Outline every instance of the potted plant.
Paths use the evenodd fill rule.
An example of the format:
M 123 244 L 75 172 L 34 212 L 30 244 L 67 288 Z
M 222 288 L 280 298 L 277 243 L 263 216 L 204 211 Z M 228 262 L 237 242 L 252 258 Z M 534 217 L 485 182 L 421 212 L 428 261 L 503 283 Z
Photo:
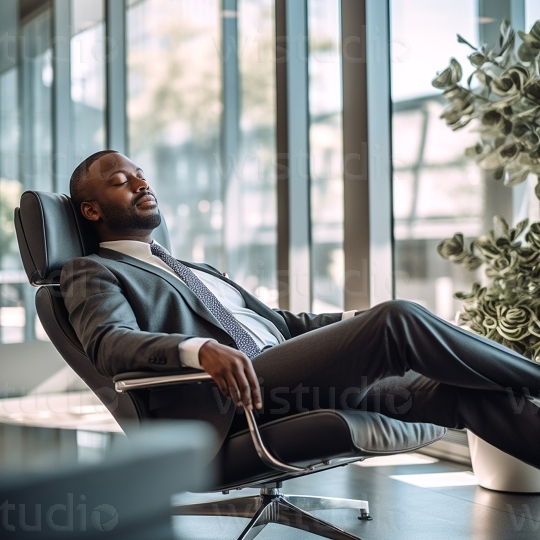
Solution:
M 478 143 L 466 151 L 467 155 L 474 156 L 480 167 L 493 173 L 496 180 L 503 180 L 505 185 L 514 186 L 524 181 L 530 173 L 540 176 L 540 21 L 536 22 L 529 33 L 518 32 L 523 42 L 516 53 L 515 33 L 506 19 L 500 26 L 500 45 L 499 49 L 485 45 L 477 49 L 458 34 L 458 41 L 471 47 L 473 51 L 468 58 L 474 68 L 465 85 L 461 84 L 462 68 L 458 61 L 452 58 L 449 66 L 432 81 L 433 87 L 444 90 L 443 95 L 450 103 L 441 116 L 453 130 L 460 130 L 474 120 L 480 135 Z M 540 199 L 540 183 L 536 188 L 536 195 Z
M 487 234 L 472 241 L 468 249 L 465 245 L 463 235 L 456 233 L 453 238 L 443 240 L 438 247 L 438 252 L 443 258 L 462 265 L 469 270 L 475 270 L 483 264 L 489 283 L 484 286 L 477 282 L 473 284 L 471 293 L 458 292 L 454 296 L 463 301 L 463 310 L 458 315 L 457 323 L 475 333 L 507 346 L 534 361 L 540 362 L 540 222 L 532 223 L 525 235 L 528 219 L 518 223 L 515 228 L 510 228 L 502 217 L 496 216 L 494 220 L 494 229 Z M 480 485 L 487 488 L 503 491 L 540 492 L 540 471 L 498 450 L 468 431 L 469 444 L 474 471 Z
M 477 49 L 459 35 L 457 40 L 474 50 L 468 57 L 474 69 L 465 86 L 461 84 L 462 70 L 456 59 L 451 59 L 450 65 L 434 79 L 433 85 L 443 90 L 450 104 L 441 116 L 453 130 L 458 130 L 474 121 L 481 138 L 474 147 L 467 149 L 467 154 L 475 157 L 480 167 L 493 173 L 494 178 L 509 186 L 517 185 L 532 175 L 537 176 L 536 195 L 540 200 L 540 21 L 536 22 L 529 33 L 519 32 L 522 42 L 516 52 L 515 33 L 506 19 L 501 25 L 499 48 L 484 45 Z M 438 249 L 440 255 L 473 271 L 484 265 L 487 284 L 474 283 L 470 293 L 455 293 L 455 297 L 463 301 L 463 310 L 458 314 L 457 323 L 473 332 L 509 347 L 536 362 L 540 362 L 540 223 L 532 223 L 527 231 L 528 220 L 521 221 L 512 229 L 501 216 L 495 216 L 493 230 L 474 240 L 467 249 L 462 233 L 440 242 Z M 473 469 L 480 485 L 493 490 L 523 492 L 540 492 L 540 471 L 502 452 L 468 431 Z

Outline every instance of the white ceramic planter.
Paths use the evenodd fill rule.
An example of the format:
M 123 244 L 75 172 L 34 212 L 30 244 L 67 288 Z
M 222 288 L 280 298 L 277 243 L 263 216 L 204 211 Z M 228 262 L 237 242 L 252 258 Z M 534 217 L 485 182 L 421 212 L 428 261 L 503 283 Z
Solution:
M 473 470 L 479 485 L 490 490 L 525 493 L 540 493 L 540 470 L 533 467 L 505 453 L 481 439 L 471 432 L 467 431 Z

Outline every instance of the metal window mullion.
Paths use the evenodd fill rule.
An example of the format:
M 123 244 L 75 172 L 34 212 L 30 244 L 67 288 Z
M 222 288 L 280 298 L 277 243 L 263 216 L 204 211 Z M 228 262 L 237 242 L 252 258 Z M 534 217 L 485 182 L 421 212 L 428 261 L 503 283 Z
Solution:
M 367 108 L 369 156 L 368 171 L 370 222 L 369 228 L 370 276 L 370 307 L 394 298 L 393 259 L 393 236 L 392 133 L 391 129 L 392 109 L 391 101 L 390 40 L 390 15 L 389 0 L 367 0 L 366 7 L 367 77 Z
M 345 310 L 364 309 L 393 298 L 393 230 L 392 207 L 391 128 L 391 110 L 389 52 L 389 6 L 387 1 L 375 0 L 341 0 L 342 24 L 343 122 L 344 182 L 344 251 L 345 259 L 344 298 Z
M 71 128 L 71 80 L 70 57 L 71 23 L 71 0 L 54 0 L 52 6 L 52 33 L 53 67 L 54 76 L 52 97 L 53 151 L 52 159 L 53 181 L 53 188 L 55 192 L 69 193 L 69 180 L 74 164 L 74 152 Z
M 277 210 L 277 260 L 278 298 L 280 309 L 289 309 L 289 213 L 288 171 L 289 163 L 288 155 L 287 102 L 287 81 L 286 50 L 285 0 L 275 0 L 275 36 L 276 44 L 275 48 L 276 54 L 275 64 L 276 68 L 276 146 Z
M 17 64 L 17 32 L 19 19 L 18 10 L 18 0 L 3 0 L 0 9 L 1 16 L 0 19 L 0 75 Z
M 344 310 L 363 309 L 369 308 L 369 266 L 370 262 L 369 243 L 370 226 L 368 172 L 367 72 L 366 67 L 366 9 L 364 0 L 341 0 L 343 99 L 344 209 Z
M 118 151 L 124 154 L 128 153 L 127 108 L 127 58 L 126 35 L 126 0 L 105 0 L 106 40 L 106 111 L 107 147 Z
M 309 134 L 308 65 L 307 0 L 276 0 L 276 80 L 277 102 L 277 164 L 278 186 L 278 278 L 280 282 L 280 306 L 294 312 L 311 311 L 312 298 L 311 241 L 310 201 Z
M 240 83 L 238 49 L 238 9 L 237 0 L 222 0 L 222 60 L 222 107 L 221 132 L 221 167 L 222 197 L 224 205 L 223 251 L 226 270 L 235 276 L 239 269 L 241 259 L 240 254 L 242 233 L 241 228 L 242 220 L 238 217 L 241 210 L 241 179 L 237 174 L 244 168 L 239 164 L 240 154 Z

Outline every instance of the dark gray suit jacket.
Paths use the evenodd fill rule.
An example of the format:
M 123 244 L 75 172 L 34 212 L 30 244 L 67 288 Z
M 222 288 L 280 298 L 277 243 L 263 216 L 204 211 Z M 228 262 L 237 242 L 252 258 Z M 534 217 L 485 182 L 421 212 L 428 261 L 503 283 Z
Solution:
M 232 338 L 196 296 L 178 280 L 165 271 L 134 258 L 109 249 L 101 249 L 98 254 L 72 260 L 62 269 L 61 290 L 71 323 L 87 355 L 99 373 L 111 378 L 120 373 L 138 371 L 176 372 L 181 368 L 178 345 L 183 341 L 192 337 L 209 337 L 225 345 L 237 348 Z M 206 384 L 156 389 L 144 393 L 147 408 L 153 416 L 163 418 L 192 418 L 210 422 L 217 430 L 221 440 L 226 436 L 235 409 L 221 397 L 215 385 Z M 287 311 L 270 309 L 251 294 L 210 266 L 183 262 L 188 266 L 207 272 L 232 285 L 242 294 L 248 308 L 271 321 L 287 339 L 341 320 L 341 313 L 316 315 L 303 313 L 297 315 Z

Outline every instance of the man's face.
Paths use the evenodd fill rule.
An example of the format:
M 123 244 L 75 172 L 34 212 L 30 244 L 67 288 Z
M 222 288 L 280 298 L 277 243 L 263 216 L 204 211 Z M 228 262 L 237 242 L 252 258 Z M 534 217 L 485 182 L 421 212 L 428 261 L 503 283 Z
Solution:
M 93 203 L 92 208 L 95 213 L 93 220 L 101 219 L 108 228 L 114 231 L 128 231 L 153 230 L 160 224 L 161 218 L 155 193 L 145 180 L 143 171 L 125 156 L 117 153 L 112 153 L 104 156 L 91 165 L 88 177 L 90 197 Z

